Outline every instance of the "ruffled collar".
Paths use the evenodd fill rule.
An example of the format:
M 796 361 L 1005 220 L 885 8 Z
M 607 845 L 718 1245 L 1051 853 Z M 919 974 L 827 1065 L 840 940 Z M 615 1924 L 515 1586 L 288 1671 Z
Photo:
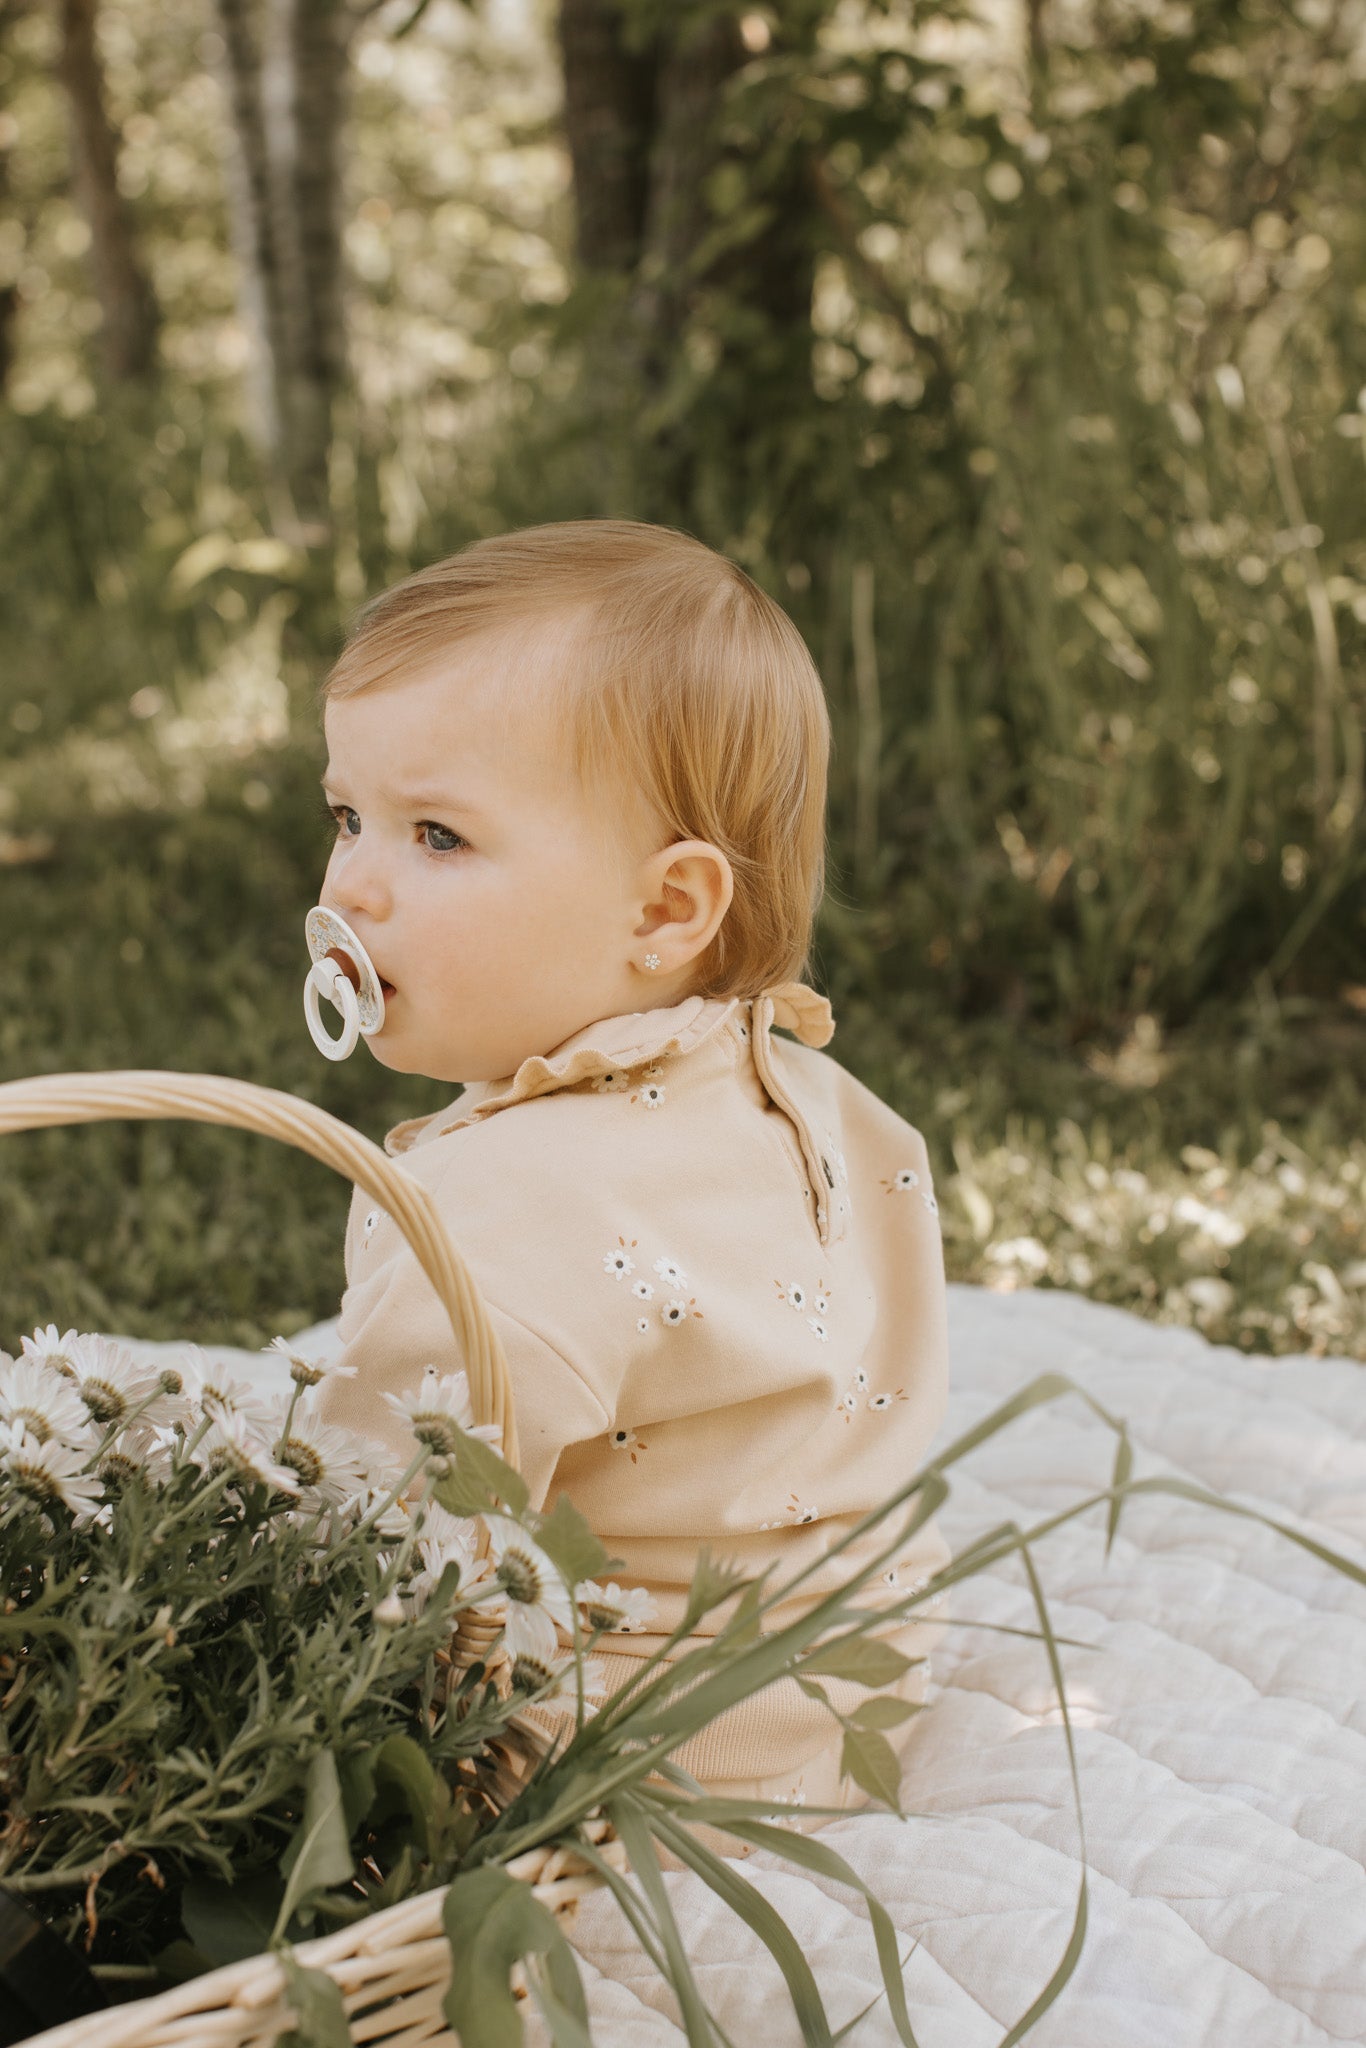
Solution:
M 739 1012 L 752 1014 L 755 1030 L 772 1025 L 792 1031 L 804 1044 L 818 1048 L 828 1043 L 835 1027 L 829 1000 L 801 982 L 771 985 L 753 999 L 711 999 L 693 995 L 674 1005 L 602 1019 L 584 1028 L 544 1055 L 530 1056 L 510 1077 L 466 1084 L 461 1096 L 446 1109 L 396 1125 L 386 1136 L 383 1149 L 391 1155 L 409 1150 L 424 1133 L 432 1139 L 521 1101 L 640 1064 L 693 1051 Z

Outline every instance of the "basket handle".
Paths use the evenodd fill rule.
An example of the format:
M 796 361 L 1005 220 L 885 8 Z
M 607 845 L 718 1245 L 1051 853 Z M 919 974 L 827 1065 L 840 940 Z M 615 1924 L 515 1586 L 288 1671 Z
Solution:
M 44 1127 L 129 1118 L 143 1120 L 176 1117 L 250 1130 L 291 1144 L 335 1169 L 379 1201 L 399 1226 L 445 1308 L 467 1376 L 475 1421 L 501 1428 L 504 1456 L 515 1466 L 518 1454 L 512 1392 L 505 1356 L 480 1291 L 444 1227 L 430 1192 L 367 1138 L 327 1111 L 288 1092 L 220 1075 L 151 1070 L 118 1070 L 38 1076 L 0 1085 L 0 1134 Z

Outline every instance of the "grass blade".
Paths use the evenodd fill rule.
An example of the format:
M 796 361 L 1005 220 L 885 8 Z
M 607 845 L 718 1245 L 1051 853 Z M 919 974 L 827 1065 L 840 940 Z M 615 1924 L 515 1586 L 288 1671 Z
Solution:
M 782 1971 L 807 2048 L 834 2048 L 830 2025 L 816 1981 L 794 1934 L 764 1895 L 721 1857 L 696 1840 L 686 1826 L 657 1813 L 653 1825 L 659 1839 L 698 1874 L 706 1883 L 760 1938 Z

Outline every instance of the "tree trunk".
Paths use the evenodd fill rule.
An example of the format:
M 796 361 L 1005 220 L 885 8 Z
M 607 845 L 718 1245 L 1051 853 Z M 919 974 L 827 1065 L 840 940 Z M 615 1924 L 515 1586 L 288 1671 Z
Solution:
M 8 392 L 10 377 L 13 369 L 16 315 L 18 308 L 18 292 L 15 282 L 0 284 L 0 398 Z M 8 148 L 0 147 L 0 212 L 7 212 L 11 195 Z M 5 13 L 0 9 L 0 38 L 6 25 Z
M 691 325 L 702 315 L 706 346 L 717 351 L 708 404 L 740 474 L 750 453 L 770 444 L 793 405 L 808 401 L 817 209 L 797 125 L 784 119 L 760 140 L 724 132 L 723 105 L 726 85 L 751 57 L 737 17 L 700 0 L 678 6 L 642 49 L 629 48 L 621 0 L 560 0 L 559 33 L 564 70 L 564 125 L 573 168 L 579 266 L 584 273 L 616 272 L 622 286 L 622 307 L 586 367 L 590 402 L 596 389 L 608 416 L 631 404 L 650 449 L 641 477 L 643 517 L 672 517 L 692 502 L 698 478 L 698 453 L 691 424 L 675 414 L 675 395 L 695 388 L 696 371 L 678 362 Z M 769 218 L 744 241 L 698 264 L 703 243 L 719 224 L 708 195 L 712 174 L 729 162 L 740 168 L 747 201 L 765 205 Z M 776 36 L 790 48 L 809 48 L 816 29 L 807 9 L 800 22 L 784 21 Z
M 262 454 L 274 464 L 282 457 L 283 421 L 278 399 L 276 369 L 286 356 L 279 257 L 271 196 L 271 170 L 263 105 L 261 56 L 252 0 L 217 0 L 217 14 L 225 50 L 222 75 L 230 106 L 232 141 L 227 168 L 230 222 L 237 263 L 237 308 L 252 344 L 246 382 L 248 431 Z
M 102 313 L 101 346 L 108 375 L 119 382 L 148 378 L 155 365 L 159 313 L 150 283 L 138 257 L 129 213 L 117 184 L 117 138 L 106 109 L 103 75 L 95 40 L 95 0 L 61 0 L 60 72 L 69 100 L 74 178 L 79 201 L 90 228 L 92 266 Z
M 341 137 L 345 114 L 351 19 L 337 0 L 265 0 L 263 22 L 253 0 L 217 0 L 234 133 L 231 196 L 240 277 L 239 302 L 255 345 L 250 414 L 253 434 L 300 518 L 313 522 L 325 515 L 333 403 L 346 378 L 341 246 Z
M 344 119 L 349 51 L 345 16 L 337 0 L 268 0 L 266 120 L 277 250 L 281 259 L 281 308 L 285 350 L 277 381 L 287 475 L 300 510 L 315 513 L 325 509 L 334 399 L 344 383 L 345 361 L 341 280 L 341 132 Z
M 561 0 L 558 27 L 564 82 L 564 125 L 571 159 L 576 210 L 576 256 L 584 271 L 630 272 L 638 259 L 648 194 L 648 149 L 653 122 L 656 51 L 652 46 L 637 51 L 625 48 L 620 0 Z

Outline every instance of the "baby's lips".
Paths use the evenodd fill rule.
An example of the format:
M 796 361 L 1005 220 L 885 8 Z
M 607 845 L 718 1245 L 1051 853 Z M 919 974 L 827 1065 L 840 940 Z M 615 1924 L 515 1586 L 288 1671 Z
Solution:
M 359 991 L 361 980 L 360 972 L 354 960 L 340 947 L 329 948 L 327 957 L 337 964 L 355 990 Z M 376 966 L 375 970 L 382 992 L 387 996 L 395 992 L 393 984 L 383 977 Z

